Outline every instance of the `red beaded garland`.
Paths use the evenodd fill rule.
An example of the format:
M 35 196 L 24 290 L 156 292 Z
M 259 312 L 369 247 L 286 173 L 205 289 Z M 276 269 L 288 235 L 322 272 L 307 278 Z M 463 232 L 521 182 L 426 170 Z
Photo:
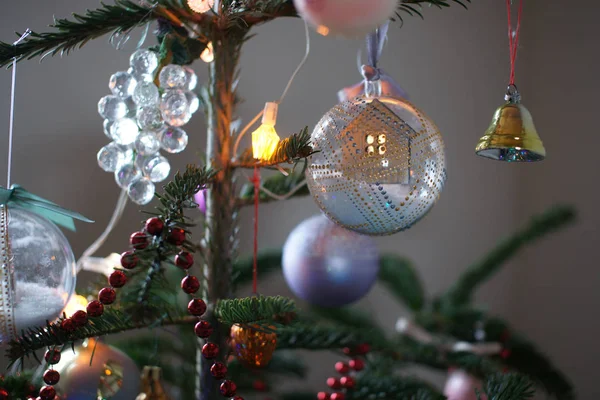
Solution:
M 335 368 L 338 373 L 343 374 L 347 374 L 350 370 L 350 368 L 348 364 L 340 361 L 335 364 Z
M 326 392 L 319 392 L 317 395 L 317 399 L 320 400 L 329 400 L 330 398 L 330 394 Z
M 340 379 L 340 381 L 341 385 L 345 388 L 348 389 L 352 389 L 355 387 L 356 383 L 355 379 L 352 377 L 348 376 L 345 376 Z
M 224 363 L 219 362 L 215 362 L 217 363 L 214 363 L 210 370 L 212 376 L 217 379 L 221 379 L 225 378 L 228 369 L 227 368 Z
M 132 269 L 136 267 L 139 261 L 139 259 L 137 255 L 132 251 L 127 251 L 123 253 L 122 252 L 120 261 L 123 268 L 128 269 Z
M 213 332 L 213 329 L 211 325 L 208 321 L 202 321 L 204 320 L 200 321 L 196 324 L 194 329 L 195 333 L 198 337 L 206 339 L 206 338 L 210 337 Z
M 201 352 L 204 357 L 208 359 L 213 359 L 217 357 L 219 352 L 219 346 L 214 343 L 206 343 L 202 348 Z
M 161 234 L 164 228 L 164 223 L 160 218 L 155 217 L 148 219 L 145 224 L 145 231 L 152 235 L 157 236 Z
M 353 359 L 348 362 L 350 368 L 351 368 L 356 371 L 360 371 L 364 369 L 365 365 L 363 360 L 359 359 Z
M 326 382 L 329 387 L 333 389 L 341 389 L 342 387 L 342 386 L 339 379 L 333 377 L 329 377 Z
M 0 389 L 0 400 L 8 400 L 9 398 L 8 392 L 4 389 Z
M 54 385 L 59 382 L 60 378 L 60 375 L 58 371 L 51 369 L 44 372 L 43 377 L 43 381 L 48 385 Z
M 117 271 L 112 272 L 108 280 L 109 284 L 113 287 L 116 288 L 120 288 L 124 286 L 127 283 L 128 279 L 126 275 L 126 274 L 121 271 L 115 270 Z
M 134 232 L 130 237 L 130 243 L 133 248 L 139 250 L 147 248 L 149 244 L 148 236 L 145 232 L 137 231 L 139 232 Z
M 181 287 L 184 292 L 188 294 L 193 294 L 197 292 L 199 290 L 200 286 L 199 280 L 194 276 L 189 275 L 183 278 L 181 282 Z
M 337 392 L 332 394 L 331 393 L 330 400 L 345 400 L 345 396 L 344 393 L 341 393 Z
M 88 316 L 86 312 L 82 310 L 77 310 L 71 317 L 71 319 L 77 327 L 81 327 L 86 325 L 88 321 Z
M 368 343 L 364 343 L 357 346 L 353 349 L 355 354 L 362 355 L 364 355 L 370 352 L 370 346 Z
M 98 299 L 102 304 L 107 305 L 113 304 L 116 298 L 116 294 L 115 290 L 109 287 L 105 287 L 99 291 Z
M 56 390 L 51 386 L 45 386 L 40 389 L 39 396 L 42 400 L 54 400 L 54 399 L 56 395 Z
M 104 307 L 102 303 L 101 304 L 98 300 L 94 300 L 90 302 L 89 303 L 86 309 L 89 316 L 92 317 L 98 317 L 102 315 L 104 311 Z
M 201 299 L 196 298 L 191 300 L 188 304 L 188 312 L 192 315 L 200 317 L 201 316 L 205 314 L 207 307 L 205 302 Z
M 53 365 L 59 363 L 61 358 L 61 353 L 59 349 L 57 348 L 53 348 L 55 349 L 48 349 L 45 353 L 44 358 L 47 363 Z
M 192 267 L 194 263 L 194 260 L 193 255 L 188 252 L 184 251 L 181 251 L 175 258 L 175 264 L 179 267 L 185 270 L 186 270 Z
M 70 318 L 66 318 L 61 321 L 61 327 L 64 331 L 68 332 L 72 332 L 76 329 L 76 325 L 72 319 Z
M 237 386 L 233 381 L 229 380 L 225 380 L 220 386 L 220 391 L 223 396 L 230 397 L 235 395 L 237 390 Z
M 167 237 L 167 241 L 172 244 L 178 246 L 180 246 L 184 244 L 186 237 L 185 231 L 183 229 L 175 228 L 170 230 L 168 235 Z
M 502 350 L 500 354 L 501 358 L 506 359 L 508 359 L 511 355 L 511 350 L 505 348 L 505 349 Z

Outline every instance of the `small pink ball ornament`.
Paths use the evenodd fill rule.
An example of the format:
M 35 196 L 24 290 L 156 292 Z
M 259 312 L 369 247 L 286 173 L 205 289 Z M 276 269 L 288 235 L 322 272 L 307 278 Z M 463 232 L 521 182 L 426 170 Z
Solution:
M 294 0 L 294 4 L 301 17 L 311 25 L 318 28 L 319 32 L 325 35 L 336 35 L 355 38 L 365 35 L 374 30 L 379 26 L 389 20 L 393 16 L 398 4 L 397 0 Z
M 449 371 L 447 380 L 444 389 L 444 394 L 448 400 L 478 400 L 476 390 L 482 391 L 482 382 L 475 377 L 460 369 L 456 369 Z M 482 395 L 481 400 L 487 400 L 487 396 Z

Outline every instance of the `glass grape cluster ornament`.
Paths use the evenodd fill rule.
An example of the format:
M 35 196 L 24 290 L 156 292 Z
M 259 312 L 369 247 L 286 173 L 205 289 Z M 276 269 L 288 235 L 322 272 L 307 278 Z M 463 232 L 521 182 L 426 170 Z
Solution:
M 113 141 L 102 148 L 97 155 L 99 166 L 106 171 L 114 173 L 116 182 L 120 187 L 127 190 L 130 199 L 140 205 L 148 204 L 153 198 L 155 191 L 154 183 L 164 181 L 171 171 L 169 161 L 160 153 L 161 149 L 169 153 L 179 153 L 187 147 L 188 135 L 181 127 L 187 123 L 199 107 L 199 98 L 192 92 L 197 84 L 197 77 L 191 68 L 177 65 L 168 65 L 162 68 L 159 74 L 159 88 L 153 83 L 159 64 L 157 53 L 146 49 L 137 50 L 131 57 L 129 70 L 115 73 L 110 78 L 109 87 L 112 93 L 102 98 L 98 104 L 98 112 L 104 119 L 104 134 Z
M 312 142 L 315 152 L 310 159 L 306 174 L 309 189 L 317 204 L 330 219 L 347 229 L 369 235 L 389 235 L 409 228 L 423 217 L 430 210 L 442 191 L 446 178 L 444 144 L 440 133 L 434 123 L 420 110 L 406 100 L 381 94 L 381 81 L 376 80 L 366 82 L 366 94 L 339 104 L 329 111 L 316 126 L 312 134 Z

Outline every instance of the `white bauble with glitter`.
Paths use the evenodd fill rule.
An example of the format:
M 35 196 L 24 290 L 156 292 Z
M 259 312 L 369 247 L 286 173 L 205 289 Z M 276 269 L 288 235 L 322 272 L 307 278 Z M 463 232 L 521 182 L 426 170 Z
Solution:
M 369 235 L 389 235 L 409 228 L 427 214 L 439 197 L 446 179 L 446 166 L 443 140 L 435 124 L 421 111 L 406 100 L 385 96 L 369 96 L 365 95 L 339 104 L 325 114 L 313 131 L 311 140 L 315 153 L 310 157 L 306 174 L 308 187 L 316 203 L 331 220 L 350 230 Z M 376 86 L 374 93 L 380 93 Z
M 75 259 L 68 241 L 58 227 L 49 220 L 37 214 L 16 206 L 0 206 L 0 243 L 2 263 L 0 273 L 0 345 L 14 338 L 22 331 L 31 328 L 41 328 L 58 317 L 74 291 L 76 279 Z
M 393 17 L 395 11 L 398 5 L 398 0 L 294 0 L 294 4 L 298 12 L 308 23 L 317 28 L 319 32 L 325 35 L 329 34 L 350 37 L 357 37 L 365 35 L 372 31 Z

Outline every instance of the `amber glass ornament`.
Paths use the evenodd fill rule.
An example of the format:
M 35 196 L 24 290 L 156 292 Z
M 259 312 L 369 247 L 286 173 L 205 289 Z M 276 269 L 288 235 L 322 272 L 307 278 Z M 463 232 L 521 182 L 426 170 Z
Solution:
M 277 337 L 276 333 L 270 333 L 263 330 L 259 330 L 252 326 L 242 326 L 237 324 L 232 326 L 230 334 L 231 340 L 231 346 L 238 359 L 245 364 L 251 367 L 264 367 L 270 362 L 277 345 Z
M 158 367 L 145 366 L 142 372 L 141 393 L 134 400 L 170 400 L 165 390 L 162 385 L 161 378 L 161 369 Z

